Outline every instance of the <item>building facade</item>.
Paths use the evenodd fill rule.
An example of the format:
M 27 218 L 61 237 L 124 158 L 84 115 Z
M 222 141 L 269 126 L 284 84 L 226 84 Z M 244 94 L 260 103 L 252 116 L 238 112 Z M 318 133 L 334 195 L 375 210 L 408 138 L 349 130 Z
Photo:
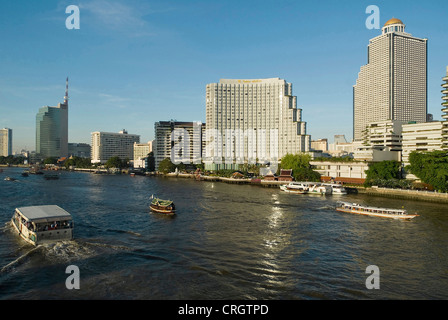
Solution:
M 402 127 L 402 161 L 405 165 L 409 165 L 409 156 L 412 151 L 429 152 L 442 149 L 442 131 L 443 123 L 440 121 L 435 121 L 431 122 L 414 124 L 404 124 Z
M 232 79 L 222 79 L 217 83 L 211 83 L 206 86 L 206 121 L 207 125 L 206 138 L 206 150 L 204 162 L 206 169 L 213 170 L 226 168 L 231 169 L 237 168 L 239 164 L 256 163 L 278 162 L 281 157 L 289 153 L 294 154 L 310 151 L 311 136 L 306 134 L 306 122 L 302 122 L 302 109 L 297 108 L 297 98 L 292 93 L 292 84 L 278 78 L 269 79 L 244 80 Z
M 442 85 L 442 92 L 443 96 L 442 109 L 443 115 L 442 113 L 443 123 L 442 133 L 443 139 L 442 147 L 444 150 L 448 150 L 448 67 L 447 65 L 446 75 L 447 76 L 443 78 L 444 83 Z
M 353 124 L 354 140 L 362 140 L 362 134 L 368 123 L 386 120 L 395 120 L 404 123 L 411 121 L 419 123 L 426 122 L 427 110 L 427 39 L 417 38 L 406 32 L 404 23 L 398 19 L 390 19 L 382 29 L 382 34 L 370 40 L 368 48 L 368 65 L 362 66 L 356 83 L 353 89 Z
M 39 111 L 36 116 L 36 152 L 39 158 L 58 157 L 67 157 L 68 153 L 68 79 L 67 77 L 66 88 L 66 92 L 64 98 L 64 102 L 55 107 L 45 106 L 39 109 Z
M 84 158 L 90 158 L 91 156 L 91 145 L 84 143 L 69 143 L 68 146 L 68 156 L 74 156 Z
M 128 134 L 127 130 L 123 130 L 118 133 L 104 132 L 93 132 L 91 135 L 92 142 L 91 143 L 91 163 L 106 163 L 111 157 L 118 157 L 122 160 L 128 159 L 131 160 L 134 158 L 134 143 L 140 143 L 140 136 L 135 134 Z
M 155 159 L 155 170 L 158 170 L 160 162 L 169 157 L 174 164 L 201 164 L 205 139 L 203 138 L 205 135 L 206 125 L 201 122 L 190 122 L 168 121 L 160 121 L 155 123 L 155 138 L 153 146 L 153 151 Z
M 2 128 L 4 129 L 0 129 L 0 156 L 2 156 L 6 157 L 12 155 L 12 129 L 6 128 Z
M 137 143 L 135 142 L 133 147 L 134 151 L 134 156 L 133 160 L 134 168 L 146 168 L 147 164 L 147 160 L 148 154 L 152 152 L 152 147 L 153 141 L 149 141 L 148 143 Z
M 366 128 L 362 134 L 362 138 L 364 146 L 368 146 L 380 148 L 385 147 L 389 148 L 392 151 L 402 151 L 402 121 L 386 120 L 384 121 L 372 122 L 368 124 Z

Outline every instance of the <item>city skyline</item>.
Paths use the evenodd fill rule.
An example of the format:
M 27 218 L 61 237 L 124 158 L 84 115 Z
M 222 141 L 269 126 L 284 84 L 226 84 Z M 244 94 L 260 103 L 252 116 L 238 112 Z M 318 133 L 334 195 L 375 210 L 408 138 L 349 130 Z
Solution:
M 361 65 L 366 64 L 366 48 L 370 39 L 380 34 L 381 30 L 366 28 L 366 8 L 373 3 L 380 9 L 380 27 L 393 16 L 403 20 L 415 37 L 428 38 L 428 111 L 437 120 L 441 118 L 440 80 L 446 73 L 446 41 L 439 23 L 448 4 L 438 1 L 421 4 L 398 1 L 394 3 L 358 1 L 347 1 L 342 4 L 324 1 L 318 6 L 311 2 L 281 1 L 258 2 L 246 0 L 233 7 L 232 2 L 220 3 L 213 1 L 168 1 L 160 2 L 95 0 L 78 2 L 81 14 L 80 30 L 67 30 L 65 8 L 73 3 L 69 1 L 50 1 L 43 3 L 0 3 L 0 17 L 4 27 L 0 31 L 5 46 L 0 51 L 2 75 L 0 79 L 0 126 L 14 129 L 13 152 L 34 149 L 35 113 L 42 106 L 57 104 L 63 97 L 64 81 L 68 75 L 71 83 L 71 108 L 69 112 L 69 143 L 90 143 L 90 134 L 95 131 L 116 132 L 123 128 L 140 135 L 143 141 L 154 140 L 154 122 L 174 119 L 181 121 L 205 121 L 205 86 L 221 78 L 242 79 L 273 78 L 278 77 L 294 84 L 294 90 L 312 139 L 328 138 L 330 142 L 335 134 L 344 134 L 348 138 L 352 137 L 353 88 Z

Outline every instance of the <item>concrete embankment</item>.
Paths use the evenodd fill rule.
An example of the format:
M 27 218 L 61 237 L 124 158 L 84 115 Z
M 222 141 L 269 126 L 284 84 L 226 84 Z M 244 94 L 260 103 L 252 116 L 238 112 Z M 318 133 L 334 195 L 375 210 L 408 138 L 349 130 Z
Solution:
M 391 198 L 412 200 L 432 202 L 443 203 L 448 203 L 448 193 L 442 193 L 426 191 L 412 190 L 399 189 L 379 188 L 371 188 L 357 187 L 355 188 L 350 188 L 351 193 L 355 193 L 371 195 Z

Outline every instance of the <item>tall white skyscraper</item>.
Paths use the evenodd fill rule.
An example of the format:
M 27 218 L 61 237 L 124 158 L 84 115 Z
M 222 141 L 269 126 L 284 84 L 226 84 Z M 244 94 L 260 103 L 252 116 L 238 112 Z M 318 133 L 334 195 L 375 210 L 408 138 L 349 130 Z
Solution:
M 6 128 L 2 128 L 4 129 L 0 129 L 0 156 L 4 156 L 6 157 L 10 155 L 12 155 L 12 129 Z
M 292 95 L 292 84 L 278 78 L 243 80 L 235 79 L 221 79 L 219 83 L 214 83 L 206 85 L 206 121 L 207 125 L 206 136 L 207 143 L 204 162 L 207 169 L 213 170 L 225 168 L 236 169 L 239 164 L 254 163 L 270 163 L 277 162 L 283 156 L 289 153 L 294 154 L 310 151 L 310 136 L 306 134 L 306 122 L 302 122 L 302 109 L 297 108 L 297 97 Z
M 36 116 L 36 152 L 41 158 L 54 157 L 64 157 L 68 156 L 68 77 L 66 83 L 66 92 L 64 98 L 64 102 L 55 107 L 46 106 L 39 109 L 39 111 Z
M 412 121 L 419 123 L 426 122 L 427 110 L 427 40 L 414 37 L 410 34 L 405 32 L 405 25 L 401 20 L 393 18 L 388 21 L 382 29 L 382 34 L 370 40 L 368 48 L 368 65 L 362 66 L 353 92 L 353 121 L 354 140 L 361 140 L 363 132 L 369 123 L 386 120 L 395 120 L 404 123 Z
M 447 65 L 446 75 L 447 76 L 443 78 L 444 83 L 442 85 L 443 90 L 442 91 L 443 95 L 442 100 L 443 98 L 442 107 L 442 112 L 444 113 L 442 116 L 443 120 L 442 137 L 443 135 L 442 143 L 443 141 L 442 146 L 444 150 L 448 150 L 448 67 Z

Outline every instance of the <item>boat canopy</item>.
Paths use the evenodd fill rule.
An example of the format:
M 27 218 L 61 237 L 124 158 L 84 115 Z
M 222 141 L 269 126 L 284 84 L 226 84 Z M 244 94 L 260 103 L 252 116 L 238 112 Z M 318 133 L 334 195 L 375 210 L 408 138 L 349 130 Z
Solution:
M 156 198 L 154 198 L 151 203 L 155 205 L 164 206 L 169 206 L 173 204 L 173 201 L 169 200 L 163 200 Z
M 37 223 L 48 222 L 52 222 L 60 220 L 71 220 L 71 216 L 68 212 L 56 205 L 46 205 L 42 206 L 37 206 L 21 207 L 16 209 L 26 220 L 31 221 Z

